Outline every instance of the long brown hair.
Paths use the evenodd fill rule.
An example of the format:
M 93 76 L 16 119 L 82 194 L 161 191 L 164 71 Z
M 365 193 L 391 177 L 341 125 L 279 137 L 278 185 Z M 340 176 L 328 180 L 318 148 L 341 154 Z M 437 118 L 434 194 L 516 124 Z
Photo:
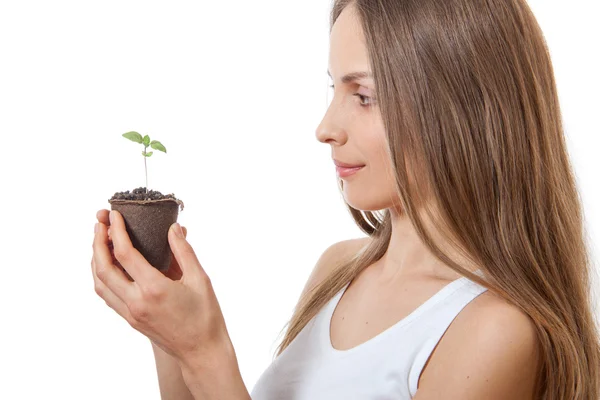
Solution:
M 526 312 L 534 321 L 540 342 L 541 362 L 536 388 L 536 400 L 600 399 L 600 330 L 592 312 L 593 281 L 581 204 L 566 147 L 552 64 L 542 31 L 525 0 L 335 0 L 330 17 L 330 30 L 343 9 L 349 5 L 355 6 L 364 33 L 379 106 L 385 129 L 402 209 L 409 217 L 422 240 L 435 256 L 455 271 L 482 285 Z M 388 209 L 374 212 L 357 210 L 346 204 L 355 222 L 372 240 L 350 259 L 340 260 L 330 275 L 300 299 L 289 323 L 289 327 L 277 351 L 278 356 L 327 302 L 362 271 L 385 255 L 391 236 L 391 217 Z M 455 262 L 436 245 L 421 216 L 423 200 L 428 192 L 432 195 L 436 207 L 426 210 L 436 229 L 481 269 L 481 277 Z M 413 163 L 421 168 L 405 168 Z

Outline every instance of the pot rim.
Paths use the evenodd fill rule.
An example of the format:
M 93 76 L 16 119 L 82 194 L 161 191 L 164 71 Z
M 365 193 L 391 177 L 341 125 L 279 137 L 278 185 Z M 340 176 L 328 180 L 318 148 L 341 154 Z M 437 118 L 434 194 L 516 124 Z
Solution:
M 171 201 L 176 203 L 180 206 L 180 210 L 184 210 L 184 204 L 182 200 L 170 198 L 165 198 L 167 199 L 154 199 L 146 200 L 124 199 L 110 199 L 107 201 L 111 204 L 116 203 L 134 203 L 143 205 L 153 203 L 164 202 Z

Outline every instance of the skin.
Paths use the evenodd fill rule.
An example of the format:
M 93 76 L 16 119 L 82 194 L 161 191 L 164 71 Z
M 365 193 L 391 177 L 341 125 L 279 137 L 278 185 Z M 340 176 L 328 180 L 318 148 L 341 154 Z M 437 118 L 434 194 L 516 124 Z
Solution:
M 407 315 L 449 282 L 461 276 L 437 260 L 421 241 L 407 216 L 402 211 L 396 191 L 383 123 L 376 100 L 361 98 L 356 94 L 377 99 L 372 78 L 344 84 L 340 78 L 349 72 L 362 71 L 371 72 L 363 32 L 353 6 L 349 6 L 341 14 L 332 28 L 330 40 L 329 70 L 334 81 L 334 97 L 316 131 L 316 137 L 320 142 L 331 145 L 332 157 L 351 164 L 366 165 L 360 171 L 344 179 L 343 193 L 346 200 L 354 208 L 367 211 L 389 209 L 392 217 L 392 236 L 384 257 L 365 269 L 352 281 L 332 315 L 330 337 L 333 348 L 341 350 L 352 348 L 372 338 Z M 416 400 L 451 399 L 471 400 L 532 399 L 535 378 L 538 367 L 537 336 L 532 320 L 518 308 L 488 290 L 471 301 L 455 318 L 433 351 L 420 376 Z M 479 268 L 454 252 L 431 227 L 429 220 L 423 215 L 427 227 L 439 246 L 466 269 L 474 270 Z M 362 238 L 351 245 L 358 248 L 365 244 Z
M 322 143 L 331 145 L 332 158 L 351 164 L 366 165 L 360 171 L 344 179 L 344 199 L 354 208 L 367 211 L 390 209 L 392 219 L 392 236 L 385 255 L 376 265 L 378 289 L 395 288 L 398 283 L 417 277 L 429 276 L 444 280 L 452 280 L 460 277 L 453 270 L 439 262 L 420 240 L 407 215 L 403 213 L 395 187 L 393 167 L 387 148 L 386 134 L 376 98 L 374 82 L 370 77 L 355 82 L 341 83 L 341 77 L 348 73 L 358 71 L 371 71 L 364 36 L 353 7 L 349 6 L 341 14 L 333 26 L 330 37 L 329 70 L 334 80 L 334 97 L 316 130 L 316 139 Z M 436 237 L 441 246 L 465 265 L 470 264 L 452 252 L 449 247 Z
M 105 221 L 109 210 L 100 210 L 97 215 L 91 264 L 95 291 L 106 303 L 135 329 L 147 337 L 165 353 L 172 357 L 180 366 L 183 380 L 195 398 L 212 399 L 224 394 L 237 398 L 250 398 L 239 373 L 237 359 L 226 326 L 224 318 L 209 277 L 202 267 L 193 249 L 184 236 L 178 238 L 172 226 L 168 233 L 168 240 L 174 259 L 166 275 L 151 266 L 137 249 L 133 247 L 125 227 L 125 222 L 119 212 L 111 210 L 113 220 Z M 118 268 L 116 260 L 132 278 L 131 280 Z
M 194 254 L 193 250 L 186 240 L 178 238 L 169 229 L 169 240 L 175 259 L 173 271 L 168 274 L 179 279 L 174 281 L 149 265 L 145 259 L 132 245 L 125 229 L 121 214 L 113 210 L 115 218 L 109 228 L 102 223 L 97 224 L 98 229 L 95 235 L 93 246 L 92 269 L 96 293 L 111 307 L 137 330 L 144 334 L 171 356 L 183 360 L 203 350 L 196 336 L 203 336 L 211 346 L 213 340 L 220 339 L 225 325 L 208 278 Z M 200 316 L 204 311 L 211 321 L 197 321 L 193 326 L 189 320 L 189 310 L 195 310 Z M 134 280 L 129 280 L 126 275 L 113 263 L 116 258 Z M 185 337 L 180 336 L 180 332 L 186 330 L 192 332 Z M 179 336 L 178 342 L 171 339 L 175 336 Z

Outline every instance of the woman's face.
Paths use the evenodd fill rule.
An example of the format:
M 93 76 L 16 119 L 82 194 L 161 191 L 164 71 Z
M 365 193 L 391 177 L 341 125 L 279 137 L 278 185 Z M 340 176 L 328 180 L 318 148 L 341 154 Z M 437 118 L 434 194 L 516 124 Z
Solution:
M 329 71 L 334 87 L 334 96 L 321 122 L 316 130 L 316 136 L 319 142 L 331 144 L 332 157 L 338 161 L 354 165 L 365 165 L 352 175 L 343 178 L 343 191 L 346 202 L 356 209 L 367 211 L 375 211 L 391 207 L 396 196 L 393 170 L 388 152 L 385 132 L 376 98 L 374 82 L 371 77 L 362 77 L 351 81 L 342 78 L 348 74 L 359 72 L 370 73 L 368 56 L 361 27 L 353 8 L 349 5 L 341 14 L 333 26 L 330 37 Z

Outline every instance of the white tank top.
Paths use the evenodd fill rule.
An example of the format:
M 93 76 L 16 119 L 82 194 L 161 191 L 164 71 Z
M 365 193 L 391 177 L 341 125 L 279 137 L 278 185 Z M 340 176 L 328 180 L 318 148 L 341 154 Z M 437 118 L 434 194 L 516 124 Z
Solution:
M 371 339 L 353 348 L 346 350 L 338 350 L 332 347 L 330 337 L 330 322 L 334 311 L 348 284 L 329 301 L 307 324 L 295 338 L 261 375 L 251 392 L 251 399 L 256 400 L 398 400 L 411 399 L 416 393 L 418 380 L 425 363 L 436 345 L 452 321 L 467 304 L 488 289 L 463 277 L 449 283 L 400 321 Z

